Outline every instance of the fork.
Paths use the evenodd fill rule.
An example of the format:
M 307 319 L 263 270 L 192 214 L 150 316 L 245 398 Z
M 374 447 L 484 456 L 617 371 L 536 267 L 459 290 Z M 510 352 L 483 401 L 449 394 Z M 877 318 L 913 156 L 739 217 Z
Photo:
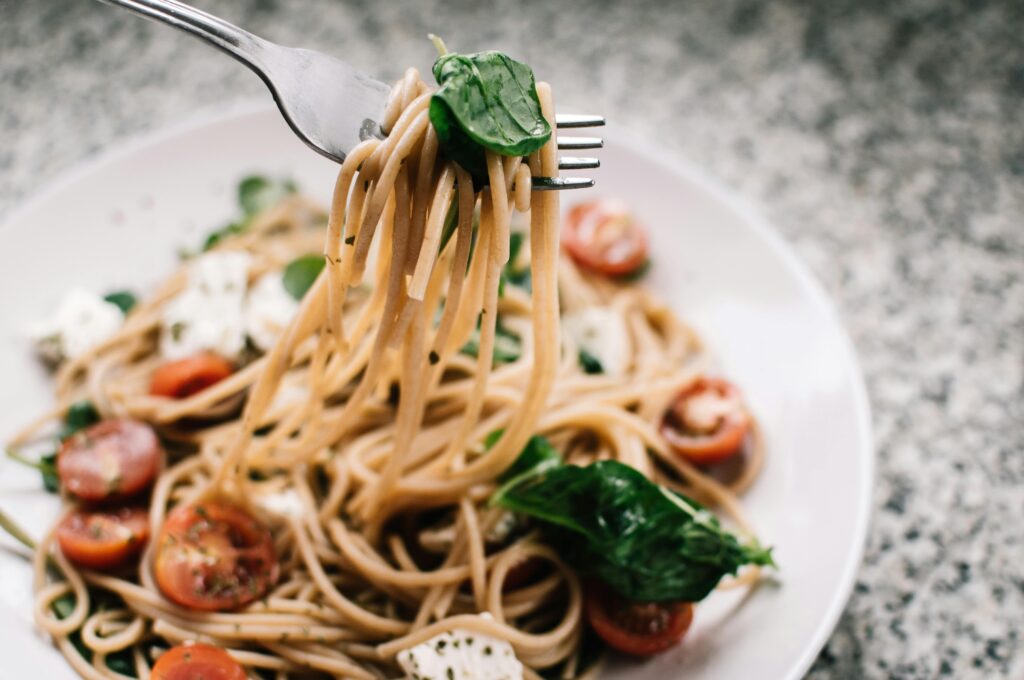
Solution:
M 384 137 L 380 124 L 391 87 L 357 72 L 352 66 L 329 55 L 308 49 L 284 47 L 259 37 L 219 18 L 177 0 L 100 0 L 105 3 L 122 7 L 142 16 L 180 29 L 227 53 L 253 70 L 269 88 L 281 113 L 295 134 L 317 152 L 338 163 L 359 143 L 371 137 Z M 533 189 L 554 190 L 591 187 L 595 181 L 588 177 L 533 177 Z M 604 126 L 603 117 L 588 115 L 556 115 L 556 127 L 565 129 Z M 566 150 L 593 149 L 603 147 L 603 140 L 596 137 L 558 137 L 558 148 Z M 574 170 L 600 167 L 599 159 L 590 157 L 559 157 L 559 170 Z

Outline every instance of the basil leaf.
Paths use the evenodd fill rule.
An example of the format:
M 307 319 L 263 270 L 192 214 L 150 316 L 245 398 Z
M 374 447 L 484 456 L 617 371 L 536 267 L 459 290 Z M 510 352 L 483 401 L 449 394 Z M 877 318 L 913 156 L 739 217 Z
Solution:
M 429 116 L 444 152 L 474 176 L 474 180 L 483 183 L 487 176 L 484 149 L 508 156 L 526 155 L 542 147 L 551 136 L 551 129 L 541 111 L 532 68 L 499 52 L 484 52 L 465 55 L 451 53 L 443 55 L 434 63 L 433 72 L 439 87 L 430 99 Z
M 283 273 L 283 284 L 286 290 L 297 300 L 301 300 L 305 294 L 313 284 L 325 266 L 324 256 L 312 254 L 298 257 L 286 266 Z
M 127 314 L 136 304 L 137 300 L 134 294 L 126 289 L 109 293 L 103 297 L 104 300 L 115 305 L 121 310 L 123 314 Z
M 252 175 L 242 179 L 238 187 L 238 202 L 245 216 L 251 217 L 275 205 L 288 195 L 296 192 L 297 188 L 294 182 L 290 180 L 272 180 L 264 176 Z
M 581 348 L 578 352 L 578 360 L 580 365 L 586 374 L 600 374 L 604 373 L 603 366 L 598 358 L 593 355 L 586 350 Z
M 70 405 L 64 417 L 64 423 L 59 437 L 63 440 L 79 431 L 100 421 L 100 416 L 93 404 L 87 400 L 81 400 Z
M 541 520 L 547 542 L 559 546 L 560 554 L 582 574 L 599 578 L 624 598 L 640 602 L 667 601 L 699 601 L 708 595 L 726 574 L 734 574 L 743 564 L 774 565 L 770 552 L 755 544 L 741 545 L 733 535 L 722 529 L 716 518 L 693 501 L 653 484 L 635 469 L 616 461 L 601 461 L 585 467 L 541 463 L 501 488 L 494 498 L 495 505 Z

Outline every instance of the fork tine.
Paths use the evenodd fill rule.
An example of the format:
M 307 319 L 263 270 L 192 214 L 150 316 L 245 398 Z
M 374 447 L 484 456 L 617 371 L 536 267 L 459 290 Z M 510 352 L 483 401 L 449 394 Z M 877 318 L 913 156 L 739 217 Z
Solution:
M 592 187 L 595 183 L 593 179 L 589 178 L 575 177 L 532 177 L 532 188 L 535 190 L 556 190 L 586 188 Z
M 566 170 L 589 169 L 601 167 L 599 159 L 591 157 L 572 157 L 566 156 L 559 159 L 559 170 Z
M 603 116 L 583 114 L 556 114 L 556 127 L 565 129 L 568 128 L 578 128 L 602 126 L 606 124 Z
M 598 137 L 558 137 L 558 148 L 565 150 L 573 150 L 603 148 L 603 140 Z

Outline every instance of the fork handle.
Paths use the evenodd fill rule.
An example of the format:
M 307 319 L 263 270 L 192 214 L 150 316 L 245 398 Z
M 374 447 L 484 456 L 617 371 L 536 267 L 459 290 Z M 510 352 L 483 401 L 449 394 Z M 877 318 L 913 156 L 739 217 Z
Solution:
M 227 53 L 248 66 L 262 76 L 264 64 L 262 57 L 265 41 L 258 37 L 226 21 L 177 0 L 99 0 L 102 2 L 127 9 L 143 17 L 163 23 L 186 32 Z

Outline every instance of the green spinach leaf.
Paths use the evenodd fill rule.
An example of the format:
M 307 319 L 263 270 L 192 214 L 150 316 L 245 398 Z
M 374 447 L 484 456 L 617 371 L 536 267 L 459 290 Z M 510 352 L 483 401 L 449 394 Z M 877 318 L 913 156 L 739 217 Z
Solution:
M 502 326 L 499 322 L 496 328 L 495 339 L 493 351 L 493 360 L 497 363 L 508 363 L 516 361 L 522 354 L 521 339 L 516 335 Z M 479 353 L 480 334 L 479 329 L 475 329 L 470 337 L 460 350 L 460 352 L 469 356 L 477 357 Z
M 72 403 L 65 414 L 63 426 L 60 433 L 60 438 L 63 440 L 79 431 L 99 422 L 100 416 L 94 405 L 89 400 L 83 400 Z
M 122 290 L 109 293 L 104 296 L 104 300 L 115 305 L 126 315 L 137 303 L 137 298 L 133 293 L 127 290 Z
M 245 217 L 251 217 L 275 205 L 287 196 L 296 192 L 298 187 L 291 179 L 274 180 L 258 175 L 252 175 L 242 179 L 238 187 L 238 201 Z
M 530 67 L 499 52 L 484 52 L 466 55 L 449 53 L 438 58 L 432 70 L 440 88 L 432 95 L 429 111 L 430 120 L 437 133 L 440 145 L 446 154 L 470 173 L 477 183 L 484 184 L 487 176 L 484 149 L 508 156 L 526 155 L 540 148 L 551 137 L 551 128 L 541 111 L 533 73 Z
M 306 293 L 313 284 L 325 266 L 325 259 L 323 255 L 311 255 L 301 256 L 290 262 L 285 268 L 283 274 L 283 284 L 286 290 L 297 300 L 301 300 Z
M 600 579 L 626 599 L 642 602 L 681 600 L 695 602 L 707 596 L 725 574 L 733 574 L 744 564 L 773 565 L 772 554 L 755 543 L 741 545 L 735 536 L 724 530 L 713 515 L 693 501 L 650 482 L 639 471 L 616 461 L 601 461 L 585 467 L 539 463 L 504 485 L 492 500 L 501 507 L 533 517 L 542 523 L 547 541 L 558 546 L 561 554 L 580 572 Z
M 578 360 L 580 365 L 583 369 L 584 373 L 589 374 L 600 374 L 604 373 L 603 366 L 598 358 L 583 348 L 580 348 L 578 352 Z
M 288 195 L 297 192 L 297 186 L 291 179 L 276 180 L 257 175 L 250 175 L 240 181 L 237 191 L 238 202 L 242 213 L 240 218 L 208 234 L 201 247 L 202 252 L 208 251 L 226 238 L 243 233 L 247 230 L 253 217 L 261 212 L 274 205 Z

